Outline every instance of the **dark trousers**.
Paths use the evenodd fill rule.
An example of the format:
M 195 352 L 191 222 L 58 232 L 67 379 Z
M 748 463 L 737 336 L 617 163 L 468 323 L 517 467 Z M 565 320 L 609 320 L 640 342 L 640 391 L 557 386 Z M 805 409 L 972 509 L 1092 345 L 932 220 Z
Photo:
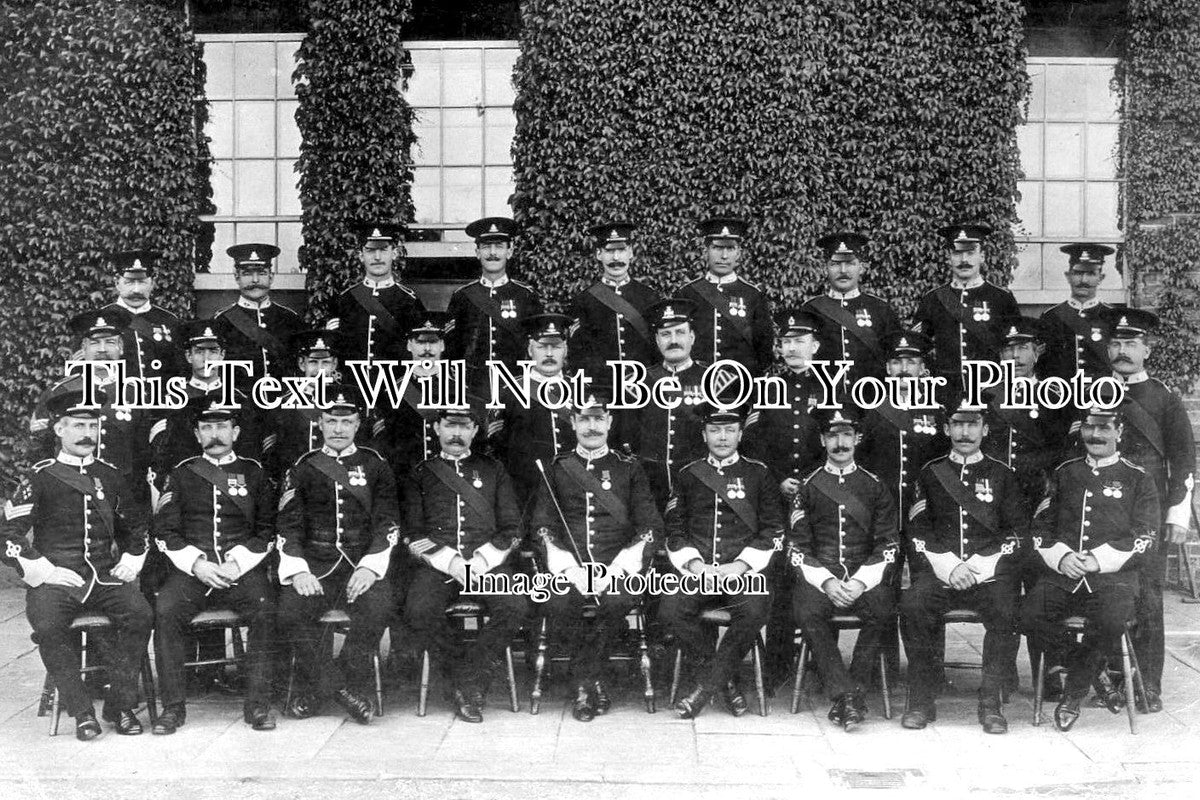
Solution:
M 792 610 L 795 623 L 801 630 L 812 651 L 817 668 L 830 698 L 868 687 L 881 645 L 890 630 L 895 629 L 896 597 L 895 587 L 886 581 L 861 595 L 853 605 L 845 609 L 838 609 L 825 593 L 798 577 L 792 587 Z M 846 613 L 859 615 L 863 621 L 854 650 L 850 669 L 845 668 L 838 646 L 838 632 L 829 621 L 833 615 Z
M 297 683 L 301 693 L 313 693 L 324 699 L 343 687 L 359 693 L 373 689 L 373 652 L 378 650 L 379 642 L 391 616 L 392 600 L 390 583 L 385 579 L 378 580 L 352 603 L 346 603 L 346 584 L 354 570 L 344 564 L 320 581 L 324 594 L 304 597 L 291 585 L 281 588 L 278 603 L 278 621 L 281 633 L 293 647 Z M 350 618 L 350 627 L 343 646 L 339 663 L 332 658 L 333 626 L 318 624 L 320 616 L 331 609 L 344 609 Z
M 790 670 L 794 652 L 794 592 L 792 570 L 786 558 L 776 558 L 771 561 L 766 570 L 770 577 L 771 600 L 765 634 L 765 665 L 767 684 L 773 687 L 783 680 Z
M 269 700 L 268 678 L 276 615 L 274 591 L 267 578 L 266 570 L 260 566 L 239 577 L 236 584 L 224 590 L 212 589 L 193 576 L 177 571 L 169 577 L 158 594 L 156 608 L 156 657 L 163 707 L 184 703 L 186 698 L 184 670 L 190 620 L 198 613 L 209 608 L 227 608 L 237 613 L 248 629 L 247 676 L 247 705 L 267 704 Z
M 585 607 L 597 605 L 592 597 L 586 597 L 573 587 L 566 595 L 553 595 L 543 608 L 548 620 L 548 634 L 551 641 L 559 639 L 571 659 L 573 675 L 576 681 L 582 684 L 589 684 L 601 678 L 604 665 L 615 644 L 627 628 L 626 617 L 637 606 L 639 597 L 619 591 L 606 593 L 601 597 L 593 618 L 584 618 Z M 619 590 L 624 588 L 619 580 L 614 586 Z
M 530 602 L 525 595 L 470 595 L 462 593 L 460 584 L 445 574 L 422 562 L 412 571 L 404 609 L 404 620 L 420 650 L 429 650 L 432 656 L 440 660 L 443 669 L 459 688 L 484 690 L 489 682 L 493 665 L 529 616 Z M 484 603 L 488 619 L 469 648 L 445 613 L 448 605 L 458 598 Z M 505 563 L 492 572 L 512 574 L 514 569 Z
M 1137 627 L 1132 636 L 1133 644 L 1147 691 L 1160 693 L 1165 653 L 1164 609 L 1163 600 L 1164 576 L 1166 564 L 1166 549 L 1161 543 L 1148 552 L 1143 558 L 1139 571 L 1138 592 L 1136 606 Z
M 738 666 L 753 646 L 759 631 L 766 623 L 770 613 L 771 596 L 746 594 L 704 595 L 672 594 L 663 597 L 659 610 L 659 620 L 665 634 L 673 637 L 685 656 L 696 669 L 697 682 L 706 689 L 717 690 L 736 677 Z M 714 652 L 712 637 L 701 622 L 700 616 L 703 611 L 712 608 L 722 608 L 730 612 L 731 623 Z
M 1075 590 L 1056 579 L 1044 579 L 1034 586 L 1024 600 L 1021 613 L 1021 628 L 1029 636 L 1031 643 L 1045 654 L 1046 664 L 1064 665 L 1067 670 L 1066 693 L 1083 695 L 1101 668 L 1108 654 L 1117 648 L 1126 623 L 1134 618 L 1138 592 L 1138 578 L 1135 573 L 1106 576 L 1089 576 L 1090 592 L 1085 586 Z M 1077 614 L 1086 617 L 1087 623 L 1082 642 L 1076 646 L 1062 623 L 1065 618 Z
M 137 704 L 137 681 L 153 623 L 153 613 L 135 582 L 109 586 L 96 584 L 84 598 L 84 589 L 44 584 L 28 589 L 26 613 L 44 665 L 59 691 L 61 700 L 73 718 L 93 710 L 92 699 L 80 676 L 78 654 L 75 647 L 76 635 L 69 630 L 73 618 L 84 612 L 105 614 L 114 622 L 115 635 L 106 637 L 107 643 L 104 653 L 111 690 L 107 703 L 115 710 L 133 709 Z
M 911 707 L 923 707 L 933 703 L 938 685 L 935 641 L 943 629 L 941 619 L 944 611 L 956 609 L 972 610 L 980 616 L 985 628 L 983 647 L 983 673 L 980 698 L 997 700 L 1006 677 L 1015 671 L 1015 659 L 1019 644 L 1017 629 L 1017 612 L 1019 593 L 1016 578 L 1011 575 L 1000 575 L 991 581 L 960 592 L 941 583 L 932 570 L 922 573 L 903 594 L 900 601 L 902 630 L 909 661 L 909 699 Z

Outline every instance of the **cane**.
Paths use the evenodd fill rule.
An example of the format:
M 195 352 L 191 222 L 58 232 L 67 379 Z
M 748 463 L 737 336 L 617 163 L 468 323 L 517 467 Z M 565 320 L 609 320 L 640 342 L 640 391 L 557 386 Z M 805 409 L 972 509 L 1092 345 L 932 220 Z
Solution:
M 541 459 L 535 459 L 535 463 L 539 471 L 565 530 L 573 551 L 578 563 L 582 566 L 585 562 L 583 558 L 560 505 L 557 499 Z M 595 602 L 598 609 L 600 605 L 600 594 L 590 596 Z M 544 536 L 543 540 L 549 545 L 548 536 Z

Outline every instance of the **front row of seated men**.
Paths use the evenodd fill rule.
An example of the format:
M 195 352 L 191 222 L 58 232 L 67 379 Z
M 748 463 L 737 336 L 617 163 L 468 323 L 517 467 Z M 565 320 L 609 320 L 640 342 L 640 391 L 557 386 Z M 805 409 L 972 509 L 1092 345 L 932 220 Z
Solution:
M 471 449 L 483 415 L 478 407 L 443 409 L 435 425 L 441 453 L 420 463 L 398 491 L 391 467 L 376 452 L 354 445 L 363 414 L 362 400 L 342 386 L 319 421 L 324 445 L 297 460 L 279 496 L 259 464 L 234 452 L 240 431 L 232 412 L 205 399 L 195 412 L 193 432 L 204 453 L 181 461 L 164 484 L 151 524 L 114 469 L 94 456 L 98 413 L 73 392 L 54 397 L 50 410 L 59 455 L 36 465 L 4 509 L 5 558 L 28 583 L 27 613 L 44 662 L 84 740 L 101 734 L 88 691 L 79 677 L 69 625 L 82 610 L 108 614 L 116 628 L 105 717 L 126 736 L 143 731 L 135 711 L 138 666 L 153 624 L 163 709 L 153 732 L 168 734 L 185 723 L 184 663 L 189 619 L 206 607 L 232 608 L 250 629 L 245 719 L 256 731 L 273 729 L 268 678 L 276 624 L 297 654 L 298 690 L 285 711 L 292 717 L 312 716 L 330 698 L 361 724 L 370 721 L 370 659 L 390 616 L 392 590 L 402 591 L 405 626 L 449 675 L 458 718 L 477 723 L 496 657 L 532 614 L 526 594 L 487 595 L 487 623 L 468 647 L 455 634 L 444 611 L 457 594 L 472 597 L 471 578 L 488 572 L 513 577 L 523 524 L 511 479 L 498 462 Z M 682 468 L 661 519 L 640 463 L 607 447 L 612 415 L 601 398 L 591 397 L 570 414 L 578 445 L 543 465 L 529 520 L 547 571 L 564 576 L 571 589 L 548 604 L 548 618 L 574 660 L 574 718 L 587 722 L 611 707 L 599 670 L 636 602 L 620 578 L 644 571 L 661 537 L 674 575 L 715 581 L 720 594 L 667 593 L 659 598 L 658 625 L 688 659 L 695 684 L 675 705 L 682 718 L 694 717 L 717 695 L 734 716 L 747 711 L 736 673 L 770 613 L 770 594 L 754 588 L 775 552 L 786 547 L 795 619 L 809 639 L 825 686 L 834 699 L 829 718 L 851 730 L 867 713 L 863 689 L 897 602 L 899 523 L 890 491 L 855 462 L 861 419 L 851 410 L 816 413 L 827 461 L 803 479 L 787 508 L 767 467 L 738 453 L 745 420 L 742 410 L 699 407 L 707 455 Z M 987 431 L 982 408 L 958 404 L 945 426 L 952 450 L 922 468 L 906 528 L 914 548 L 913 579 L 898 604 L 910 665 L 910 702 L 902 725 L 919 730 L 935 718 L 936 638 L 942 610 L 972 607 L 986 626 L 978 719 L 986 732 L 1005 732 L 1000 690 L 1013 670 L 1021 626 L 1067 671 L 1066 690 L 1054 718 L 1064 731 L 1074 724 L 1088 686 L 1135 610 L 1138 559 L 1155 546 L 1158 504 L 1153 480 L 1117 452 L 1123 426 L 1115 413 L 1093 408 L 1081 422 L 1087 455 L 1059 466 L 1033 522 L 1033 544 L 1050 571 L 1020 603 L 1018 552 L 1027 535 L 1020 489 L 1010 469 L 979 452 Z M 134 584 L 146 556 L 149 532 L 175 568 L 150 607 Z M 348 610 L 351 630 L 340 665 L 330 659 L 319 616 L 333 607 Z M 842 663 L 830 617 L 855 612 L 864 622 L 850 670 Z M 1061 620 L 1080 611 L 1090 620 L 1082 645 L 1069 649 Z M 729 626 L 716 646 L 700 615 L 713 606 L 729 611 Z M 400 538 L 406 563 L 394 588 L 385 576 Z M 279 546 L 277 576 L 268 574 L 271 547 Z M 589 583 L 588 564 L 604 564 L 605 573 Z

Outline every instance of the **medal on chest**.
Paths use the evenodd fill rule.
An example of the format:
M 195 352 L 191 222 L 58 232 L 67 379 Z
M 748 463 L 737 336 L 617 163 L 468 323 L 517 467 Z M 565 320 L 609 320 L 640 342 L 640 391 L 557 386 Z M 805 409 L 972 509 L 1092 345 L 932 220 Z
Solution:
M 612 487 L 612 483 L 610 470 L 602 470 L 601 477 L 601 487 L 605 490 L 610 490 Z
M 1107 497 L 1111 497 L 1115 499 L 1120 499 L 1123 495 L 1123 484 L 1119 481 L 1106 482 L 1102 490 L 1103 495 Z
M 864 308 L 857 310 L 855 315 L 856 323 L 859 327 L 873 327 L 873 321 L 868 310 Z
M 727 484 L 726 494 L 729 499 L 744 499 L 746 495 L 745 487 L 742 478 L 738 477 L 732 482 Z
M 730 297 L 729 310 L 730 316 L 741 317 L 747 317 L 747 309 L 744 297 Z
M 913 429 L 915 433 L 920 434 L 933 435 L 936 431 L 933 419 L 926 415 L 920 415 L 922 416 L 913 418 Z
M 684 386 L 682 389 L 683 393 L 682 402 L 686 405 L 698 405 L 703 399 L 698 386 Z
M 505 319 L 515 319 L 517 316 L 517 311 L 515 301 L 511 299 L 506 299 L 501 301 L 500 308 L 501 306 L 501 317 Z
M 988 478 L 983 478 L 975 482 L 975 494 L 978 499 L 983 502 L 988 503 L 992 502 L 994 498 L 992 487 Z
M 227 477 L 228 494 L 232 496 L 245 496 L 249 493 L 246 484 L 245 476 L 240 474 L 232 474 Z
M 105 496 L 101 480 L 97 477 L 93 477 L 94 484 L 95 488 L 95 497 L 99 500 L 103 500 Z
M 1103 337 L 1101 329 L 1097 327 L 1092 327 L 1090 337 L 1091 341 L 1096 342 L 1101 341 Z
M 364 466 L 360 465 L 348 471 L 349 479 L 349 484 L 352 486 L 365 486 L 367 483 Z
M 972 306 L 972 314 L 974 321 L 979 322 L 989 321 L 991 318 L 991 313 L 989 305 L 987 301 L 983 301 L 980 306 Z
M 169 327 L 157 325 L 152 327 L 152 337 L 155 342 L 172 342 L 172 336 Z
M 483 482 L 481 478 L 480 473 L 476 470 L 472 470 L 472 484 L 474 488 L 479 489 L 483 488 Z

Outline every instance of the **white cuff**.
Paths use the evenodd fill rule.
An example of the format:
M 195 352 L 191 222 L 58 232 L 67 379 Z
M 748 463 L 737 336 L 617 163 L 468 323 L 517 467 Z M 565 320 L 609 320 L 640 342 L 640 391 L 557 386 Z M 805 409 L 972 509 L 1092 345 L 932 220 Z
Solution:
M 381 579 L 386 576 L 390 563 L 391 547 L 377 553 L 366 554 L 360 560 L 357 567 L 361 568 L 365 568 L 373 572 Z
M 179 550 L 169 550 L 165 551 L 167 556 L 179 570 L 189 575 L 194 575 L 193 566 L 198 559 L 206 556 L 198 547 L 189 545 Z
M 27 559 L 17 556 L 16 558 L 21 568 L 24 582 L 31 587 L 37 587 L 46 581 L 55 569 L 54 565 L 44 556 L 37 559 Z
M 823 590 L 823 586 L 824 582 L 830 579 L 836 579 L 834 575 L 826 568 L 822 566 L 809 567 L 806 562 L 801 565 L 801 570 L 805 580 L 811 585 L 819 590 Z
M 295 576 L 312 571 L 304 558 L 297 557 L 283 552 L 282 548 L 279 548 L 279 559 L 278 576 L 280 584 L 285 585 L 291 585 Z
M 1059 572 L 1059 565 L 1063 557 L 1073 551 L 1064 542 L 1057 542 L 1048 548 L 1037 548 L 1038 553 L 1049 568 L 1055 572 Z
M 132 569 L 136 574 L 140 574 L 144 566 L 147 554 L 144 552 L 140 555 L 135 555 L 128 553 L 123 553 L 118 562 L 118 566 L 126 566 Z
M 227 560 L 233 560 L 238 566 L 241 574 L 245 574 L 257 566 L 266 557 L 266 552 L 260 553 L 254 553 L 250 551 L 243 545 L 237 545 L 229 550 L 227 554 Z
M 668 550 L 668 557 L 673 566 L 681 573 L 687 573 L 686 565 L 696 559 L 703 560 L 703 559 L 698 549 L 693 547 L 685 547 L 678 551 L 672 551 Z
M 576 567 L 581 566 L 571 553 L 546 540 L 547 558 L 547 570 L 552 574 L 559 574 L 572 567 Z
M 501 550 L 490 542 L 487 542 L 476 549 L 473 556 L 481 559 L 487 568 L 485 571 L 489 571 L 500 565 L 506 559 L 512 548 Z
M 748 572 L 752 573 L 756 572 L 760 572 L 765 569 L 775 551 L 773 549 L 763 550 L 749 547 L 745 547 L 738 555 L 735 560 L 741 561 L 749 566 Z
M 443 546 L 431 553 L 422 556 L 432 567 L 447 575 L 451 574 L 451 566 L 455 558 L 461 558 L 456 551 L 448 547 Z
M 1180 502 L 1170 507 L 1167 511 L 1165 520 L 1167 524 L 1177 525 L 1187 530 L 1190 526 L 1192 511 L 1193 478 L 1189 475 L 1185 482 L 1187 490 Z
M 991 556 L 984 557 L 976 554 L 967 559 L 966 563 L 975 573 L 975 578 L 977 583 L 982 583 L 993 580 L 999 560 L 1004 554 L 1002 551 Z
M 611 563 L 612 566 L 628 574 L 636 574 L 641 571 L 646 541 L 640 538 L 634 544 L 621 550 Z
M 1125 551 L 1114 548 L 1111 544 L 1106 543 L 1100 545 L 1091 551 L 1091 555 L 1096 559 L 1100 569 L 1100 573 L 1111 573 L 1119 571 L 1134 554 L 1134 551 Z
M 943 583 L 949 585 L 949 578 L 954 569 L 963 563 L 961 559 L 952 553 L 936 553 L 926 550 L 925 554 L 930 563 L 936 577 Z
M 865 590 L 870 590 L 878 586 L 882 581 L 887 565 L 886 561 L 881 561 L 876 564 L 861 566 L 854 574 L 850 576 L 850 579 L 860 581 L 865 586 Z
M 471 568 L 473 574 L 480 575 L 485 574 L 491 570 L 485 559 L 481 556 L 477 550 L 468 563 Z

